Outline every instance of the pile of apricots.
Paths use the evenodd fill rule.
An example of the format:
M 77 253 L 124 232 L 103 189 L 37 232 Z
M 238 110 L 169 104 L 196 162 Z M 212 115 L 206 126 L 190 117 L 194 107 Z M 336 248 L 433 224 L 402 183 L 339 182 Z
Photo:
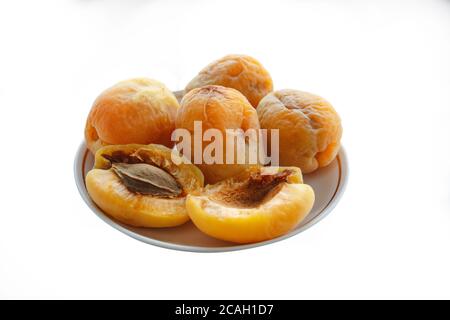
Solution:
M 161 82 L 145 78 L 132 79 L 120 82 L 102 92 L 95 101 L 86 121 L 85 138 L 87 147 L 95 156 L 94 168 L 86 174 L 86 187 L 93 201 L 108 215 L 121 222 L 135 227 L 154 228 L 176 227 L 191 220 L 198 229 L 211 237 L 236 243 L 251 243 L 272 239 L 287 233 L 298 225 L 312 209 L 315 198 L 313 187 L 303 183 L 302 173 L 310 173 L 331 163 L 339 151 L 342 128 L 339 116 L 329 102 L 319 96 L 303 91 L 288 89 L 274 91 L 271 75 L 256 59 L 245 55 L 228 55 L 209 64 L 192 79 L 178 97 Z M 223 132 L 228 129 L 279 129 L 279 166 L 265 166 L 261 164 L 236 163 L 232 164 L 204 163 L 196 165 L 177 150 L 171 136 L 175 129 L 182 128 L 193 134 L 195 121 L 202 121 L 204 130 L 213 128 Z M 269 148 L 272 142 L 269 134 L 267 144 Z

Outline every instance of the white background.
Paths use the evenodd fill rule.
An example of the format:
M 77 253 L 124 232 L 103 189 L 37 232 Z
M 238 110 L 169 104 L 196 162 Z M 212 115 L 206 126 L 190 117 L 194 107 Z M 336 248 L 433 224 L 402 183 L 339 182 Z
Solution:
M 211 1 L 113 0 L 31 1 L 2 1 L 0 5 L 0 222 L 0 298 L 6 298 L 300 298 L 450 298 L 450 1 Z M 260 248 L 232 253 L 204 254 L 171 251 L 135 241 L 105 224 L 88 209 L 76 190 L 72 169 L 75 153 L 83 137 L 84 123 L 93 100 L 102 90 L 120 80 L 141 75 L 158 79 L 174 90 L 182 88 L 205 64 L 228 53 L 246 53 L 259 59 L 272 74 L 277 89 L 289 87 L 317 93 L 331 101 L 343 118 L 344 132 L 343 142 L 348 152 L 351 173 L 348 187 L 343 199 L 329 216 L 311 229 L 290 239 Z

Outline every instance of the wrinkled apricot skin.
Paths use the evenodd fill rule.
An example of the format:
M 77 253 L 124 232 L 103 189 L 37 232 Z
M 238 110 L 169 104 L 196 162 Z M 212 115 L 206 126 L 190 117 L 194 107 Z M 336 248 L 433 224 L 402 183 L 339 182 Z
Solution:
M 273 83 L 270 75 L 266 69 L 254 58 L 244 55 L 228 55 L 211 63 L 203 69 L 200 72 L 195 78 L 190 81 L 185 90 L 188 92 L 193 89 L 208 85 L 219 85 L 236 89 L 244 95 L 255 108 L 261 99 L 266 95 L 273 90 Z
M 222 188 L 221 184 L 233 184 L 233 181 L 225 181 L 213 186 L 207 186 L 203 195 L 188 195 L 186 203 L 187 210 L 192 221 L 201 231 L 215 238 L 240 244 L 259 242 L 275 238 L 284 235 L 297 226 L 309 213 L 314 203 L 314 191 L 309 185 L 303 184 L 301 174 L 299 169 L 285 168 L 279 168 L 279 171 L 290 170 L 292 173 L 282 187 L 271 199 L 252 208 L 237 208 L 212 200 L 213 191 Z
M 185 205 L 186 195 L 203 187 L 203 176 L 199 169 L 190 164 L 184 164 L 176 165 L 171 159 L 171 150 L 163 146 L 157 145 L 121 145 L 107 146 L 98 150 L 95 157 L 95 166 L 86 176 L 86 187 L 91 198 L 105 213 L 126 224 L 138 227 L 171 227 L 180 225 L 189 220 Z M 107 159 L 109 155 L 121 160 L 132 154 L 136 155 L 150 164 L 155 165 L 169 173 L 175 178 L 182 187 L 184 195 L 176 198 L 166 198 L 139 194 L 128 190 L 111 168 L 111 161 Z
M 225 133 L 226 129 L 241 129 L 245 132 L 248 129 L 254 129 L 259 131 L 259 123 L 256 111 L 249 103 L 245 97 L 237 90 L 220 86 L 205 86 L 205 87 L 193 89 L 184 96 L 176 117 L 176 127 L 186 129 L 191 133 L 191 142 L 193 143 L 194 121 L 201 121 L 203 131 L 213 128 L 221 131 L 225 138 Z M 250 164 L 196 164 L 203 172 L 207 183 L 214 183 L 233 176 L 245 170 Z M 239 152 L 248 153 L 247 149 L 245 150 L 235 150 L 235 156 Z M 191 156 L 195 153 L 193 144 L 191 148 Z M 205 142 L 202 146 L 203 151 L 209 142 Z M 226 145 L 226 138 L 224 140 L 224 149 Z
M 318 96 L 310 93 L 287 89 L 271 93 L 262 99 L 257 108 L 261 129 L 279 129 L 279 164 L 285 166 L 295 166 L 300 167 L 303 173 L 310 173 L 331 163 L 339 151 L 342 129 L 340 117 L 328 101 Z M 271 149 L 271 136 L 268 135 L 268 145 Z
M 120 82 L 103 92 L 95 101 L 86 122 L 85 133 L 85 139 L 89 150 L 94 153 L 101 147 L 107 145 L 136 143 L 141 144 L 161 144 L 172 147 L 171 134 L 175 127 L 174 121 L 179 105 L 177 100 L 170 90 L 163 84 L 155 80 L 143 78 L 138 78 Z

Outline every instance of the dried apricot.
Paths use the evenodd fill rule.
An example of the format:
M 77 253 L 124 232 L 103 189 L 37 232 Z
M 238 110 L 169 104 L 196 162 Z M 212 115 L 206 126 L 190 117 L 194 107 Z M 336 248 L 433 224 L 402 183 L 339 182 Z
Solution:
M 136 143 L 141 144 L 148 144 L 152 143 L 161 144 L 172 147 L 171 134 L 175 127 L 174 121 L 179 105 L 178 101 L 165 85 L 158 81 L 144 78 L 138 78 L 120 82 L 103 92 L 95 101 L 87 120 L 85 130 L 85 140 L 90 151 L 94 153 L 102 146 L 107 145 Z
M 186 205 L 190 218 L 199 229 L 210 236 L 223 240 L 239 243 L 252 243 L 271 239 L 285 234 L 297 226 L 309 213 L 314 203 L 314 191 L 310 186 L 302 183 L 302 177 L 300 169 L 295 167 L 261 167 L 259 168 L 252 168 L 236 176 L 213 185 L 208 185 L 202 194 L 188 195 Z
M 172 154 L 172 150 L 160 145 L 123 145 L 105 146 L 96 152 L 94 168 L 86 175 L 86 185 L 88 192 L 95 203 L 107 214 L 122 222 L 133 226 L 144 227 L 168 227 L 180 225 L 189 220 L 185 206 L 185 198 L 190 192 L 195 192 L 203 187 L 203 176 L 199 169 L 191 164 L 187 164 L 180 159 L 176 159 L 177 165 L 172 159 L 180 156 Z
M 285 166 L 295 166 L 300 167 L 303 173 L 309 173 L 321 167 L 327 166 L 336 156 L 339 150 L 342 133 L 342 129 L 340 117 L 329 102 L 314 94 L 296 90 L 285 89 L 271 93 L 262 99 L 257 108 L 261 129 L 279 129 L 279 164 Z M 272 148 L 271 136 L 268 136 L 268 147 Z
M 189 82 L 185 89 L 186 93 L 193 89 L 209 85 L 219 85 L 236 89 L 244 95 L 255 108 L 261 99 L 266 95 L 273 90 L 273 83 L 270 75 L 266 69 L 262 66 L 260 62 L 250 56 L 233 54 L 235 55 L 228 55 L 211 63 L 201 70 L 197 76 Z
M 246 169 L 250 164 L 248 155 L 249 151 L 249 143 L 245 143 L 241 148 L 235 143 L 234 157 L 230 163 L 226 161 L 227 129 L 242 129 L 241 132 L 237 132 L 236 136 L 232 136 L 229 140 L 236 138 L 240 135 L 243 135 L 249 129 L 254 129 L 256 141 L 258 139 L 259 123 L 256 111 L 242 94 L 237 90 L 220 86 L 210 85 L 204 87 L 193 89 L 183 97 L 180 108 L 176 117 L 176 125 L 177 129 L 187 129 L 193 137 L 194 134 L 196 121 L 200 122 L 202 133 L 209 129 L 218 129 L 222 135 L 223 141 L 223 154 L 222 163 L 214 163 L 208 164 L 202 159 L 201 163 L 194 162 L 202 171 L 205 177 L 206 182 L 210 183 L 214 183 L 237 174 Z M 246 155 L 246 161 L 240 164 L 235 160 L 240 153 Z M 204 151 L 210 143 L 201 140 L 201 150 Z M 191 159 L 195 153 L 194 138 L 192 138 L 191 153 Z

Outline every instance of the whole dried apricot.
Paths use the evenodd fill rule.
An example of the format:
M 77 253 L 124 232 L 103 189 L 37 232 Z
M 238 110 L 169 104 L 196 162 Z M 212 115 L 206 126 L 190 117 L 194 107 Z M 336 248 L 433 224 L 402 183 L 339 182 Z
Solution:
M 103 92 L 95 101 L 87 120 L 85 130 L 85 140 L 90 151 L 94 153 L 102 146 L 107 145 L 136 143 L 141 144 L 148 144 L 152 143 L 161 144 L 172 147 L 171 134 L 175 127 L 174 121 L 179 105 L 178 101 L 165 85 L 158 81 L 144 78 L 138 78 L 120 82 Z
M 297 166 L 305 173 L 309 173 L 321 167 L 327 166 L 336 156 L 339 150 L 342 133 L 342 129 L 340 117 L 330 103 L 324 99 L 314 94 L 296 90 L 285 89 L 271 93 L 262 99 L 257 107 L 257 111 L 262 129 L 279 129 L 279 164 L 285 166 Z M 268 146 L 272 149 L 272 141 L 268 135 Z
M 266 95 L 273 90 L 273 83 L 270 75 L 266 69 L 262 66 L 260 62 L 250 56 L 233 54 L 224 57 L 211 63 L 201 70 L 197 76 L 192 79 L 186 87 L 184 91 L 188 92 L 193 89 L 209 85 L 219 85 L 236 89 L 244 95 L 255 108 L 261 99 Z
M 248 129 L 255 129 L 255 143 L 258 143 L 259 123 L 256 111 L 250 104 L 246 98 L 237 90 L 220 86 L 211 85 L 194 89 L 187 93 L 183 98 L 176 117 L 176 125 L 177 129 L 186 129 L 193 137 L 195 128 L 195 122 L 201 123 L 201 127 L 202 133 L 209 129 L 218 129 L 222 135 L 223 141 L 223 154 L 222 163 L 206 163 L 203 158 L 200 164 L 191 159 L 202 171 L 208 183 L 214 183 L 237 174 L 246 169 L 250 165 L 249 158 L 249 143 L 246 143 L 240 147 L 236 143 L 233 151 L 234 157 L 230 163 L 226 161 L 226 146 L 228 141 L 244 135 Z M 242 129 L 236 135 L 227 137 L 226 133 L 227 129 Z M 193 157 L 195 150 L 194 142 L 196 142 L 192 137 L 191 142 L 191 158 Z M 246 161 L 241 163 L 235 160 L 241 154 L 245 155 Z M 202 153 L 210 142 L 200 141 Z

